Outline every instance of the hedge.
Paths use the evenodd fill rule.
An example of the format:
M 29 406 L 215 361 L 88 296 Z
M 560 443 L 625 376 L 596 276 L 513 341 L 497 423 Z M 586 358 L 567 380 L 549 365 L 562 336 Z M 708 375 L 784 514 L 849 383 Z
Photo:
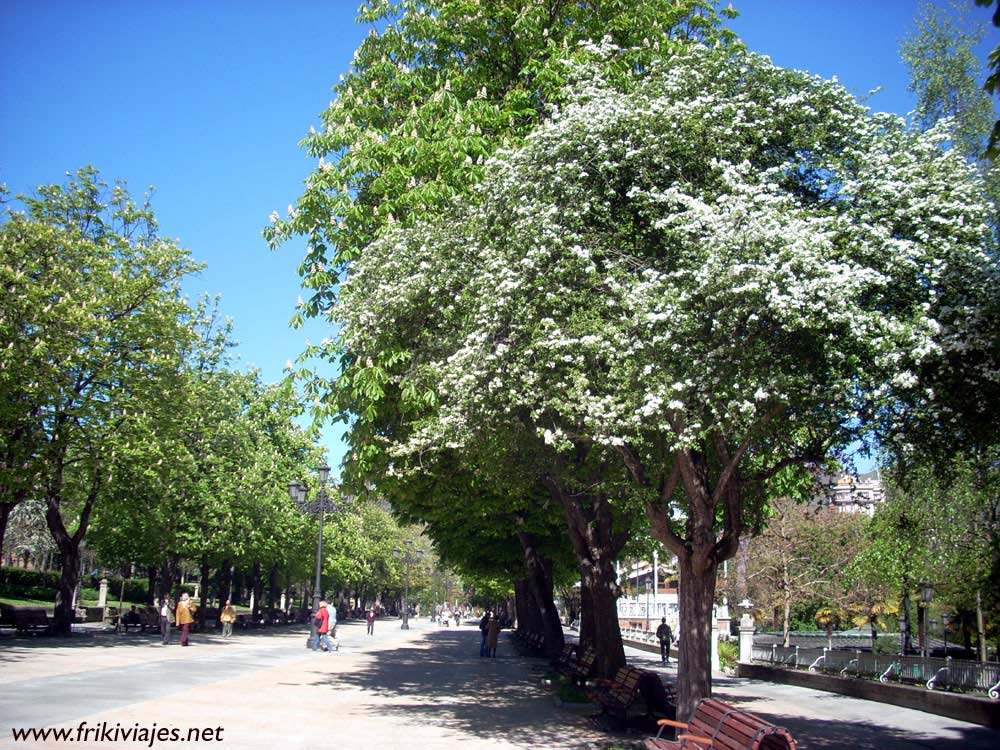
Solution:
M 28 599 L 54 599 L 60 577 L 60 572 L 32 570 L 14 567 L 0 567 L 0 596 Z M 125 601 L 146 601 L 148 586 L 145 580 L 131 579 L 125 583 L 124 597 Z M 122 578 L 109 578 L 108 603 L 117 602 L 121 590 Z M 80 585 L 99 591 L 100 580 L 98 576 L 84 575 Z

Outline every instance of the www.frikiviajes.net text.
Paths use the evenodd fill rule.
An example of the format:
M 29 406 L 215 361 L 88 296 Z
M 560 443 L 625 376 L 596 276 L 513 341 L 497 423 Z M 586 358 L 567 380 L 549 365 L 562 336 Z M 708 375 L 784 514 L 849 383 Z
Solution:
M 85 721 L 74 727 L 20 728 L 12 728 L 14 742 L 30 742 L 51 740 L 57 742 L 139 743 L 151 748 L 155 743 L 190 742 L 222 742 L 224 729 L 220 726 L 210 727 L 192 727 L 185 729 L 173 727 L 159 727 L 155 722 L 151 725 L 123 725 L 119 723 L 110 724 L 106 722 L 92 725 Z

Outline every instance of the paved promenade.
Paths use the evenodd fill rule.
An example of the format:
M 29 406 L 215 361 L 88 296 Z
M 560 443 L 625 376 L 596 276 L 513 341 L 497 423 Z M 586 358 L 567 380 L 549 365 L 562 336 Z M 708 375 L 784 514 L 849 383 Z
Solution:
M 340 625 L 341 651 L 329 655 L 305 651 L 305 630 L 279 628 L 235 635 L 229 642 L 216 635 L 194 635 L 192 647 L 161 646 L 154 635 L 86 634 L 64 642 L 53 639 L 0 637 L 0 748 L 64 748 L 70 740 L 14 740 L 13 729 L 71 728 L 72 746 L 80 748 L 168 747 L 179 744 L 191 748 L 326 748 L 369 750 L 374 748 L 567 750 L 639 746 L 640 735 L 609 735 L 594 728 L 584 714 L 555 707 L 538 685 L 545 663 L 517 656 L 505 637 L 496 660 L 478 658 L 479 633 L 473 624 L 447 629 L 416 619 L 408 632 L 400 630 L 398 621 L 378 621 L 374 636 L 366 636 L 363 623 Z M 716 684 L 716 694 L 790 728 L 804 750 L 839 748 L 910 750 L 918 748 L 993 750 L 1000 746 L 1000 733 L 922 713 L 789 686 L 723 678 Z M 660 670 L 656 656 L 629 649 L 629 660 Z M 139 740 L 138 733 L 165 730 L 164 741 Z M 186 741 L 190 729 L 208 730 L 199 741 Z M 169 730 L 177 729 L 182 741 L 169 741 Z

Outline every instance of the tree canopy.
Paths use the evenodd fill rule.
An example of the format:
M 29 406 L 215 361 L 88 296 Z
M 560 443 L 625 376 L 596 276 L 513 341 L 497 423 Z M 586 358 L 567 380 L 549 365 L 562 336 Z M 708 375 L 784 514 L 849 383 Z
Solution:
M 472 451 L 532 435 L 545 476 L 556 477 L 584 450 L 596 457 L 583 478 L 616 495 L 627 472 L 644 501 L 655 534 L 701 581 L 712 571 L 708 608 L 686 623 L 687 639 L 710 610 L 715 565 L 733 554 L 743 530 L 759 527 L 771 480 L 793 466 L 818 466 L 837 448 L 881 425 L 898 399 L 920 397 L 922 367 L 970 344 L 976 311 L 953 304 L 972 286 L 981 293 L 992 277 L 990 211 L 981 180 L 960 155 L 940 147 L 949 132 L 911 133 L 900 118 L 869 114 L 839 86 L 737 51 L 698 48 L 652 63 L 623 87 L 607 57 L 577 69 L 563 107 L 516 148 L 501 152 L 486 165 L 482 187 L 435 218 L 384 233 L 353 262 L 334 315 L 345 323 L 340 342 L 357 370 L 377 367 L 400 398 L 403 427 L 377 437 L 403 471 L 439 450 Z M 377 414 L 382 394 L 372 391 L 365 402 Z

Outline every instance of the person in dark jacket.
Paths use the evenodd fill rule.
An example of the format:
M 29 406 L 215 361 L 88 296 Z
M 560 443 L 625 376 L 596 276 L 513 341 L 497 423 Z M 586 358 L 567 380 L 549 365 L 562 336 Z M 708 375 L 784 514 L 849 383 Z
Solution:
M 479 623 L 482 639 L 481 644 L 480 657 L 485 657 L 489 655 L 487 647 L 488 629 L 491 617 L 491 613 L 488 609 L 483 615 Z
M 665 664 L 669 663 L 670 655 L 670 648 L 673 638 L 672 631 L 665 618 L 661 618 L 661 623 L 657 629 L 656 636 L 659 641 L 661 653 L 661 662 Z

